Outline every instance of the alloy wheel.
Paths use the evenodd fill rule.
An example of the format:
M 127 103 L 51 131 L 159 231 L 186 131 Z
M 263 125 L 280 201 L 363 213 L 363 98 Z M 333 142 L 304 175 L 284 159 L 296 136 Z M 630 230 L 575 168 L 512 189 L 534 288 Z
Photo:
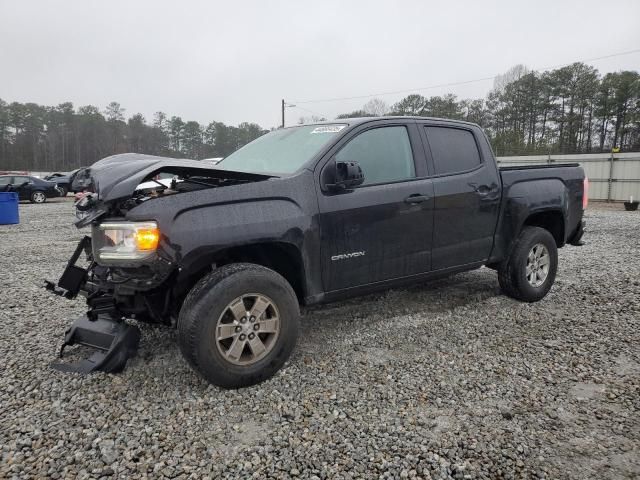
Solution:
M 215 331 L 215 342 L 219 352 L 229 363 L 245 366 L 250 365 L 262 359 L 273 349 L 280 331 L 280 321 L 279 314 L 276 304 L 265 295 L 254 293 L 242 295 L 230 302 L 219 317 Z
M 550 257 L 548 249 L 541 243 L 534 245 L 528 254 L 525 273 L 527 280 L 531 286 L 538 288 L 545 282 L 549 273 L 550 265 Z

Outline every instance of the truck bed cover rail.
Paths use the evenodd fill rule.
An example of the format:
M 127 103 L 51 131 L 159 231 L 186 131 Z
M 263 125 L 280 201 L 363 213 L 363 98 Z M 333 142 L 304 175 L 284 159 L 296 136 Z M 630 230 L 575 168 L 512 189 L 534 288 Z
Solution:
M 558 164 L 551 164 L 533 165 L 511 166 L 499 166 L 499 171 L 522 170 L 530 169 L 551 168 L 574 167 L 578 167 L 581 165 L 578 163 L 560 163 Z

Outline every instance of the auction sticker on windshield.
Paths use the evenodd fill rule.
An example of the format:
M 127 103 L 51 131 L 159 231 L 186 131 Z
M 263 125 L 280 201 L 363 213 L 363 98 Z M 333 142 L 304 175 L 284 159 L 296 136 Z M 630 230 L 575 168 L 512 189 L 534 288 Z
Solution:
M 312 133 L 310 134 L 331 133 L 336 133 L 340 131 L 344 128 L 345 128 L 345 125 L 329 125 L 325 126 L 321 126 L 317 127 L 309 133 Z

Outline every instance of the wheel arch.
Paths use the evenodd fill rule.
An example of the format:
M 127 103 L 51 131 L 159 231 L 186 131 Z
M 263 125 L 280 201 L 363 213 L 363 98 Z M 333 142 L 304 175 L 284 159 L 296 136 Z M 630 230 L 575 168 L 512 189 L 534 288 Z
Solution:
M 267 241 L 240 245 L 219 249 L 212 249 L 200 253 L 196 261 L 191 261 L 188 267 L 182 269 L 176 280 L 174 291 L 177 297 L 184 297 L 198 280 L 216 268 L 233 263 L 251 263 L 263 266 L 271 269 L 283 276 L 292 287 L 300 303 L 303 303 L 307 292 L 304 264 L 301 252 L 297 246 L 290 243 L 279 241 Z
M 551 209 L 531 213 L 526 217 L 521 226 L 520 231 L 527 226 L 533 226 L 542 228 L 550 232 L 554 239 L 558 248 L 562 247 L 565 243 L 565 219 L 561 209 Z

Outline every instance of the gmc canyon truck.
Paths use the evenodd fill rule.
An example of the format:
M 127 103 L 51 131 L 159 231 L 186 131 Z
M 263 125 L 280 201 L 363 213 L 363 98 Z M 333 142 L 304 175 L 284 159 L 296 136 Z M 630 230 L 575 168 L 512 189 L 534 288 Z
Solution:
M 295 348 L 301 307 L 333 301 L 483 267 L 495 269 L 504 294 L 527 303 L 541 300 L 553 286 L 558 264 L 557 249 L 567 244 L 580 245 L 588 181 L 578 164 L 498 168 L 485 133 L 475 124 L 431 118 L 383 117 L 356 119 L 279 129 L 258 138 L 214 166 L 193 161 L 134 154 L 110 156 L 79 172 L 75 178 L 91 191 L 76 204 L 79 227 L 91 226 L 91 235 L 82 239 L 58 283 L 46 282 L 47 289 L 65 297 L 86 296 L 88 311 L 67 330 L 64 346 L 79 343 L 97 348 L 92 356 L 78 363 L 55 363 L 54 368 L 71 372 L 120 371 L 137 349 L 141 331 L 128 320 L 152 322 L 177 328 L 179 347 L 189 364 L 211 383 L 228 389 L 261 383 L 280 369 Z M 87 263 L 79 260 L 85 251 Z

